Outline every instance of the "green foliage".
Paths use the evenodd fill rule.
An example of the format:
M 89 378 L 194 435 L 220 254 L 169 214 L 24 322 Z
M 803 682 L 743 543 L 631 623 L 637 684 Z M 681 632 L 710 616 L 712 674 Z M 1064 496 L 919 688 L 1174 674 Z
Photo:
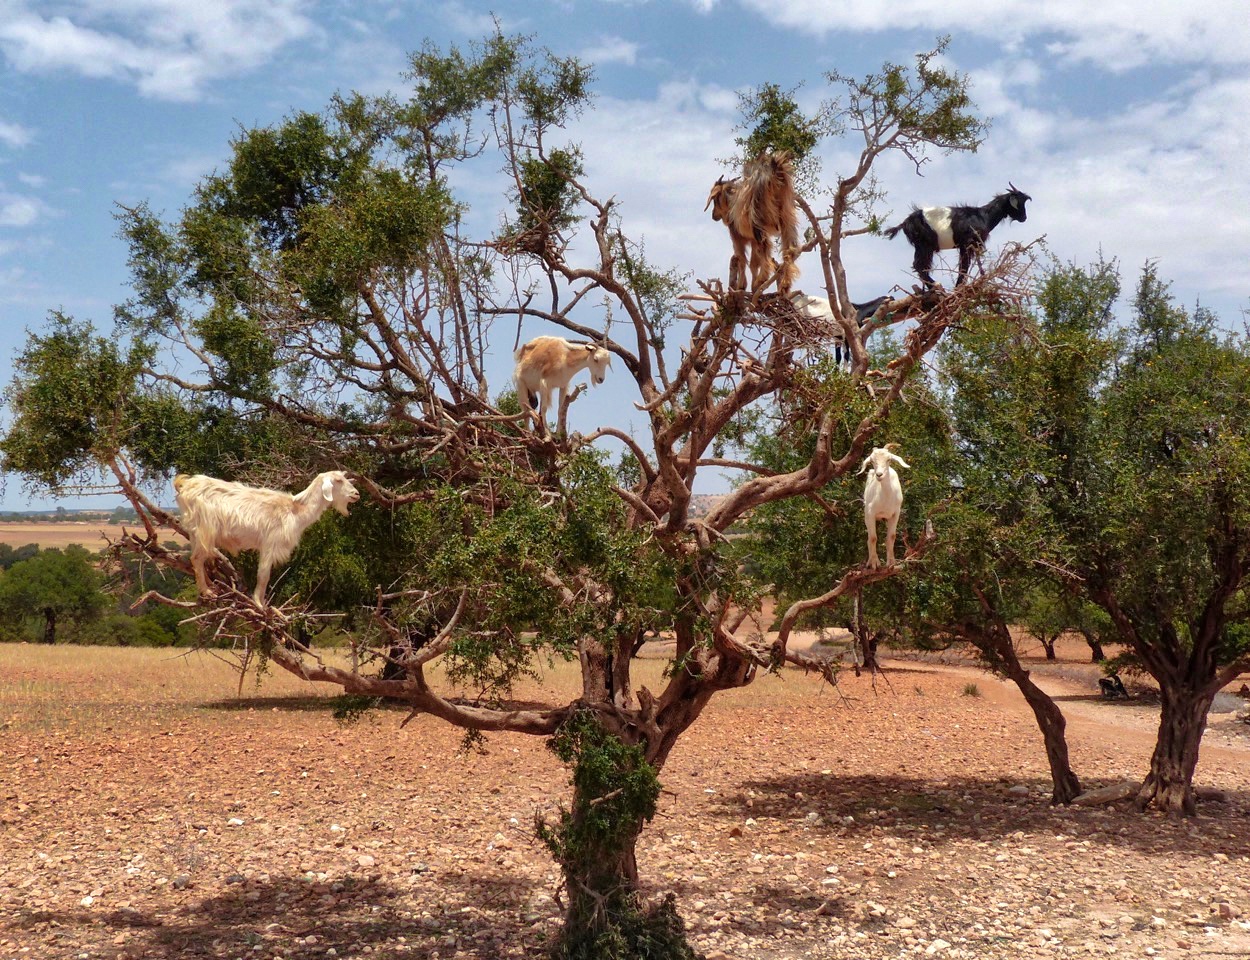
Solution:
M 963 687 L 961 692 L 963 696 L 978 698 L 982 695 L 977 684 L 969 682 Z
M 984 139 L 988 124 L 974 113 L 975 107 L 968 92 L 968 78 L 935 64 L 946 51 L 950 40 L 949 36 L 940 39 L 933 50 L 916 55 L 914 77 L 902 65 L 886 64 L 879 75 L 872 76 L 860 86 L 857 96 L 879 96 L 885 113 L 901 135 L 915 142 L 931 144 L 946 152 L 966 150 L 974 152 Z
M 7 544 L 0 544 L 0 569 L 7 570 L 17 563 L 35 556 L 40 550 L 38 544 L 31 543 L 15 548 Z
M 543 838 L 560 863 L 622 853 L 626 843 L 637 831 L 637 820 L 650 821 L 655 812 L 660 789 L 657 772 L 645 762 L 643 747 L 627 744 L 606 730 L 590 711 L 579 711 L 572 715 L 549 742 L 549 747 L 562 762 L 573 765 L 572 781 L 577 803 L 572 811 L 566 811 L 555 831 L 544 829 Z
M 367 714 L 381 705 L 383 698 L 352 694 L 343 694 L 332 699 L 332 715 L 335 720 L 345 725 L 351 725 L 357 723 Z
M 129 426 L 128 415 L 138 375 L 151 357 L 141 346 L 126 351 L 115 340 L 96 336 L 91 326 L 54 311 L 49 317 L 49 332 L 33 334 L 15 361 L 15 378 L 5 395 L 12 423 L 0 442 L 0 465 L 6 471 L 23 474 L 31 482 L 56 491 L 72 480 L 90 480 L 125 447 Z
M 689 274 L 675 270 L 663 271 L 651 264 L 646 258 L 644 245 L 620 237 L 618 268 L 622 279 L 633 291 L 650 335 L 650 343 L 657 349 L 663 349 L 666 333 L 678 311 L 680 304 L 678 297 L 686 291 Z
M 766 150 L 778 153 L 787 151 L 793 159 L 796 180 L 801 192 L 810 192 L 817 187 L 821 161 L 815 150 L 822 138 L 836 132 L 836 126 L 824 105 L 811 116 L 804 114 L 796 98 L 798 88 L 784 89 L 773 83 L 765 83 L 738 94 L 739 110 L 743 118 L 739 128 L 747 130 L 746 134 L 735 138 L 742 161 L 753 159 Z
M 11 566 L 0 579 L 0 615 L 13 620 L 36 619 L 42 622 L 42 635 L 45 642 L 55 642 L 57 621 L 64 619 L 77 626 L 98 618 L 107 604 L 107 599 L 101 590 L 101 578 L 88 551 L 78 545 L 70 545 L 64 549 L 50 548 Z
M 1038 335 L 1031 338 L 992 324 L 958 338 L 943 359 L 971 502 L 998 525 L 1003 550 L 994 576 L 1012 582 L 1017 608 L 1028 615 L 1030 593 L 1042 588 L 1073 606 L 1055 612 L 1105 639 L 1110 635 L 1109 609 L 1118 611 L 1121 641 L 1137 640 L 1134 653 L 1158 675 L 1182 676 L 1179 664 L 1193 653 L 1204 671 L 1235 662 L 1238 646 L 1222 640 L 1248 607 L 1236 565 L 1248 559 L 1250 463 L 1250 352 L 1244 339 L 1218 336 L 1208 316 L 1191 317 L 1175 305 L 1150 264 L 1142 272 L 1129 329 L 1115 327 L 1113 309 L 1121 288 L 1114 263 L 1098 262 L 1087 269 L 1055 264 L 1040 287 Z M 1040 577 L 1051 583 L 1031 588 Z
M 744 117 L 743 126 L 749 128 L 748 135 L 735 138 L 735 143 L 742 147 L 744 158 L 753 158 L 765 150 L 789 152 L 796 163 L 800 164 L 817 146 L 821 133 L 819 123 L 804 116 L 795 98 L 797 89 L 785 90 L 773 83 L 765 83 L 758 87 L 739 94 L 739 107 Z
M 864 479 L 856 467 L 821 490 L 819 499 L 795 499 L 766 504 L 753 512 L 746 526 L 752 536 L 737 543 L 741 559 L 759 582 L 773 584 L 780 612 L 792 601 L 825 592 L 848 570 L 862 565 L 867 559 L 862 503 Z M 930 385 L 921 377 L 908 388 L 907 399 L 895 406 L 886 429 L 872 440 L 873 445 L 897 442 L 899 455 L 911 465 L 911 470 L 898 469 L 905 493 L 903 516 L 899 524 L 897 554 L 901 557 L 905 538 L 918 539 L 927 516 L 952 497 L 952 481 L 958 474 L 949 422 Z M 871 408 L 872 399 L 829 361 L 812 366 L 790 403 L 830 409 L 839 414 L 833 448 L 842 449 Z M 809 459 L 815 439 L 815 419 L 792 405 L 760 423 L 750 437 L 750 459 L 776 470 L 791 470 Z M 901 584 L 892 579 L 868 587 L 864 592 L 865 615 L 871 627 L 903 629 Z M 849 622 L 853 599 L 848 596 L 832 607 L 812 612 L 804 622 L 816 627 Z M 899 345 L 886 333 L 879 333 L 870 342 L 872 366 L 884 368 L 897 353 Z
M 521 183 L 518 195 L 518 226 L 520 230 L 540 230 L 546 233 L 561 234 L 577 222 L 576 208 L 581 199 L 571 181 L 584 173 L 580 150 L 554 149 L 546 157 L 530 156 L 523 160 L 521 168 Z
M 698 955 L 687 941 L 684 924 L 677 912 L 675 895 L 669 893 L 659 903 L 649 906 L 609 898 L 603 903 L 607 922 L 586 930 L 566 928 L 552 952 L 553 960 L 697 960 Z

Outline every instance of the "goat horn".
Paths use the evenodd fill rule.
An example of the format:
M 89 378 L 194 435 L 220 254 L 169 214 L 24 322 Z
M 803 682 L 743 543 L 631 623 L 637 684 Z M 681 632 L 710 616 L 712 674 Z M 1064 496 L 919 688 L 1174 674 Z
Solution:
M 1009 181 L 1009 189 L 1014 192 L 1021 192 L 1013 185 L 1015 184 Z

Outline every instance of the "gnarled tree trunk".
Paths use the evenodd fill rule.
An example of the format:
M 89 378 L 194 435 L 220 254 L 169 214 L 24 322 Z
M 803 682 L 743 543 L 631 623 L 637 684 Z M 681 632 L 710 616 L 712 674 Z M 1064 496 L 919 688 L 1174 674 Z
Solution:
M 1066 720 L 1055 702 L 1031 680 L 1030 673 L 1021 666 L 1006 624 L 993 608 L 984 593 L 977 591 L 987 617 L 987 623 L 966 625 L 964 633 L 982 652 L 988 661 L 996 666 L 1017 685 L 1034 714 L 1042 735 L 1052 778 L 1052 803 L 1067 804 L 1082 793 L 1079 779 L 1071 768 L 1065 734 Z
M 1052 802 L 1056 804 L 1068 804 L 1082 792 L 1079 779 L 1071 769 L 1065 733 L 1066 721 L 1058 707 L 1048 695 L 1033 683 L 1027 670 L 1023 670 L 1017 661 L 1015 670 L 1009 670 L 1008 675 L 1017 685 L 1033 712 L 1042 735 L 1052 777 Z
M 1136 799 L 1139 810 L 1151 806 L 1178 815 L 1193 816 L 1196 812 L 1192 781 L 1209 710 L 1214 698 L 1214 688 L 1210 685 L 1196 690 L 1190 685 L 1178 684 L 1163 687 L 1160 723 L 1155 751 L 1152 756 L 1150 771 Z
M 1051 661 L 1056 660 L 1056 651 L 1055 647 L 1059 634 L 1048 636 L 1042 636 L 1039 637 L 1044 650 L 1046 660 Z
M 1082 634 L 1090 649 L 1091 653 L 1091 662 L 1096 663 L 1106 659 L 1104 653 L 1101 642 L 1089 631 L 1081 630 Z

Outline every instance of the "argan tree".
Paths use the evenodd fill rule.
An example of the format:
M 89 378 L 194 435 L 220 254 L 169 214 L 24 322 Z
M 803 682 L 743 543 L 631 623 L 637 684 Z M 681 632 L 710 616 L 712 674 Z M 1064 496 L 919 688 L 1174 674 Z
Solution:
M 1008 295 L 1018 280 L 1013 256 L 952 295 L 904 295 L 862 333 L 854 326 L 840 253 L 843 240 L 867 229 L 864 183 L 881 152 L 899 148 L 919 164 L 930 149 L 971 150 L 981 139 L 962 78 L 935 67 L 931 53 L 858 82 L 829 78 L 842 100 L 828 115 L 863 139 L 859 165 L 826 196 L 804 198 L 820 267 L 808 281 L 833 297 L 854 357 L 852 373 L 806 374 L 804 357 L 819 356 L 833 330 L 803 325 L 787 300 L 729 294 L 710 278 L 685 302 L 682 274 L 649 264 L 606 185 L 587 179 L 579 146 L 556 138 L 590 103 L 588 69 L 497 34 L 470 51 L 425 49 L 413 56 L 403 97 L 338 97 L 326 110 L 239 135 L 226 168 L 202 182 L 181 218 L 167 223 L 142 206 L 121 212 L 134 275 L 134 298 L 118 308 L 116 337 L 83 339 L 81 350 L 53 361 L 35 340 L 9 394 L 14 423 L 1 445 L 7 467 L 51 487 L 106 469 L 140 514 L 143 529 L 117 545 L 165 566 L 185 569 L 185 560 L 160 545 L 179 521 L 158 508 L 150 483 L 179 468 L 293 488 L 320 468 L 350 469 L 365 496 L 347 520 L 331 518 L 290 564 L 297 594 L 262 608 L 252 604 L 236 569 L 219 564 L 214 597 L 199 600 L 198 622 L 302 678 L 338 684 L 350 696 L 395 698 L 479 737 L 497 730 L 544 736 L 573 769 L 570 804 L 539 832 L 564 872 L 568 908 L 560 956 L 598 957 L 690 956 L 671 902 L 651 911 L 639 900 L 635 844 L 658 799 L 658 775 L 680 739 L 719 691 L 743 686 L 793 652 L 767 650 L 739 631 L 759 592 L 724 549 L 724 532 L 761 504 L 810 495 L 856 467 L 910 377 L 951 324 Z M 550 332 L 599 341 L 611 351 L 620 419 L 584 435 L 534 432 L 509 392 L 487 382 L 492 357 L 507 356 L 521 318 L 543 321 Z M 745 417 L 782 398 L 812 430 L 807 458 L 780 472 L 734 458 Z M 578 662 L 583 686 L 573 701 L 519 708 L 508 699 L 515 683 L 547 655 Z M 660 690 L 634 684 L 632 655 L 646 630 L 668 630 L 677 648 Z M 471 213 L 452 188 L 463 169 L 488 176 L 501 169 L 502 224 L 494 211 Z M 702 518 L 691 514 L 693 485 L 706 468 L 742 468 L 748 477 Z M 350 666 L 312 653 L 300 632 L 332 616 L 351 641 Z M 75 389 L 104 429 L 84 430 L 73 416 L 39 401 L 50 378 Z M 911 321 L 889 367 L 870 372 L 865 344 L 880 328 Z M 907 568 L 909 559 L 894 568 L 845 574 L 863 580 L 885 579 Z M 121 384 L 92 372 L 121 364 L 134 375 Z M 849 389 L 866 397 L 848 424 L 842 402 Z M 452 683 L 479 691 L 470 701 L 448 695 Z M 700 217 L 701 196 L 690 197 L 690 217 Z
M 1148 672 L 1161 687 L 1162 709 L 1157 745 L 1137 803 L 1189 815 L 1195 810 L 1192 780 L 1206 718 L 1215 693 L 1250 664 L 1250 603 L 1244 582 L 1250 569 L 1250 436 L 1250 351 L 1244 338 L 1221 334 L 1210 315 L 1190 315 L 1174 305 L 1151 265 L 1142 271 L 1130 325 L 1120 326 L 1114 317 L 1121 286 L 1116 265 L 1103 262 L 1087 268 L 1055 266 L 1039 287 L 1038 337 L 1029 343 L 989 323 L 959 340 L 946 359 L 961 452 L 986 488 L 1010 491 L 1012 502 L 1035 517 L 1037 536 L 1012 544 L 1011 555 L 1071 602 L 1094 634 L 1126 645 L 1121 664 Z

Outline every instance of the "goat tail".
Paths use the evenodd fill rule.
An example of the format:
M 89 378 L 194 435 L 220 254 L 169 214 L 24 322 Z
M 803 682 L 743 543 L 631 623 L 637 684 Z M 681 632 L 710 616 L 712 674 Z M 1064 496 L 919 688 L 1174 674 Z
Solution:
M 778 290 L 783 296 L 788 295 L 800 272 L 797 262 L 800 251 L 797 218 L 797 209 L 792 181 L 783 194 L 778 217 L 780 229 L 779 236 L 782 258 L 782 265 L 778 281 Z
M 792 256 L 786 254 L 778 273 L 778 292 L 783 296 L 788 296 L 793 285 L 800 273 L 800 269 Z
M 895 226 L 882 231 L 883 235 L 889 239 L 893 240 L 902 229 L 903 225 L 901 222 Z
M 173 486 L 176 493 L 181 491 L 182 487 L 190 478 L 188 475 L 180 473 L 173 478 Z

